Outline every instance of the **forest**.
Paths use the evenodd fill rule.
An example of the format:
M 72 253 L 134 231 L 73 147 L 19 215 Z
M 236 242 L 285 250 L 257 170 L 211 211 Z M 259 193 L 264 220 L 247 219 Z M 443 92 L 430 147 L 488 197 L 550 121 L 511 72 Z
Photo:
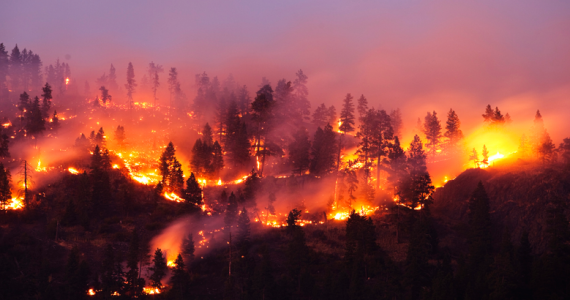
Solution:
M 271 83 L 265 76 L 257 86 L 245 86 L 230 74 L 224 80 L 203 71 L 195 75 L 189 91 L 177 68 L 151 62 L 145 65 L 107 65 L 98 71 L 102 75 L 80 82 L 69 62 L 57 60 L 48 65 L 33 51 L 0 44 L 0 289 L 3 299 L 569 299 L 570 294 L 570 236 L 568 203 L 570 192 L 570 137 L 554 142 L 547 129 L 539 106 L 530 110 L 534 117 L 529 128 L 516 127 L 513 120 L 520 116 L 490 104 L 461 118 L 478 118 L 477 128 L 464 128 L 454 107 L 442 112 L 431 110 L 422 116 L 406 116 L 407 112 L 361 94 L 338 95 L 341 107 L 309 96 L 309 76 L 300 69 L 290 78 Z

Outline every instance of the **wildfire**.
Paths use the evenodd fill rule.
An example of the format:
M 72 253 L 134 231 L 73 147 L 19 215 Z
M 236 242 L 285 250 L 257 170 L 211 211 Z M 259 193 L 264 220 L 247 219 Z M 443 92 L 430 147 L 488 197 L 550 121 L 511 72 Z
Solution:
M 160 291 L 160 289 L 152 287 L 144 287 L 143 289 L 143 293 L 150 295 L 158 294 L 162 293 Z
M 96 294 L 93 288 L 90 288 L 88 291 L 88 295 L 90 296 L 94 296 Z
M 7 202 L 6 209 L 16 210 L 24 207 L 24 203 L 23 201 L 24 199 L 20 197 L 21 198 L 12 198 L 8 204 Z
M 72 167 L 69 167 L 68 170 L 70 173 L 75 175 L 79 174 L 79 171 L 76 169 Z
M 8 127 L 12 126 L 11 122 L 6 122 L 8 123 L 4 123 L 1 125 L 5 128 L 9 128 Z
M 349 218 L 351 213 L 351 209 L 349 209 L 337 212 L 333 212 L 329 214 L 330 218 L 337 220 L 345 220 Z M 361 205 L 361 206 L 360 210 L 356 210 L 356 214 L 357 213 L 361 216 L 368 216 L 379 210 L 381 208 L 377 207 L 367 206 Z
M 167 262 L 167 266 L 171 268 L 173 268 L 177 266 L 175 262 L 176 261 L 170 260 L 168 261 Z
M 37 166 L 35 170 L 37 171 L 35 172 L 44 172 L 48 171 L 46 169 L 46 167 L 41 167 L 41 160 L 38 160 L 38 162 Z
M 185 201 L 184 200 L 173 192 L 170 193 L 166 192 L 164 193 L 164 197 L 172 201 L 181 202 Z

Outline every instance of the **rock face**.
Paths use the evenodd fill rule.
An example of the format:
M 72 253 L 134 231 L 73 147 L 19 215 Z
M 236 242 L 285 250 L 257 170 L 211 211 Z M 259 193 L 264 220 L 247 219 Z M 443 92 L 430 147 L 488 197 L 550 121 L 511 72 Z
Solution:
M 570 177 L 569 172 L 561 167 L 545 167 L 538 165 L 531 167 L 525 165 L 496 169 L 468 169 L 455 179 L 446 183 L 444 187 L 437 189 L 434 195 L 433 214 L 446 227 L 460 227 L 467 222 L 468 200 L 475 189 L 480 180 L 483 184 L 490 198 L 491 216 L 495 230 L 495 235 L 499 238 L 506 226 L 511 233 L 513 242 L 517 245 L 523 231 L 529 231 L 529 238 L 535 253 L 541 253 L 545 251 L 548 238 L 545 232 L 548 217 L 547 210 L 554 197 L 560 197 L 568 201 L 570 193 Z M 568 219 L 568 211 L 566 213 Z

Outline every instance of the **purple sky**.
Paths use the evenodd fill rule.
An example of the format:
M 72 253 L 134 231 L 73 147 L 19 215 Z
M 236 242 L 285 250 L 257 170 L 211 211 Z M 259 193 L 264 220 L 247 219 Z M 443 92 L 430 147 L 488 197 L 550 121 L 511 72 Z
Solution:
M 71 54 L 69 62 L 75 76 L 92 81 L 114 63 L 122 79 L 129 60 L 134 63 L 138 79 L 150 60 L 168 67 L 178 67 L 188 94 L 192 96 L 191 85 L 194 74 L 205 71 L 223 79 L 231 72 L 240 83 L 247 84 L 252 92 L 264 75 L 274 84 L 281 78 L 293 79 L 294 73 L 301 67 L 309 77 L 310 99 L 314 106 L 322 102 L 338 104 L 348 91 L 356 96 L 363 93 L 373 105 L 388 109 L 401 106 L 408 121 L 424 115 L 427 110 L 437 110 L 442 115 L 452 106 L 459 114 L 473 116 L 473 123 L 480 122 L 477 114 L 489 103 L 511 113 L 515 120 L 531 120 L 536 109 L 540 108 L 552 132 L 570 125 L 570 1 L 394 1 L 177 1 L 107 0 L 87 1 L 3 0 L 0 9 L 0 40 L 10 49 L 16 44 L 40 54 L 45 65 Z

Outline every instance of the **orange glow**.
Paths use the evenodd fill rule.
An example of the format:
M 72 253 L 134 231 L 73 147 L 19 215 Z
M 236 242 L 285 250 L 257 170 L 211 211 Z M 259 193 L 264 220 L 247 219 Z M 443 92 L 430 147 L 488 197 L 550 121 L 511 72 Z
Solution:
M 76 169 L 72 167 L 69 167 L 68 170 L 71 174 L 79 174 L 79 171 Z
M 70 79 L 68 78 L 65 79 L 65 84 L 68 85 L 70 81 Z
M 93 288 L 92 288 L 88 290 L 88 295 L 90 296 L 94 296 L 95 294 L 95 290 L 94 292 Z
M 184 200 L 173 192 L 170 193 L 166 192 L 164 193 L 164 197 L 168 199 L 169 200 L 177 202 L 183 202 Z
M 171 268 L 173 268 L 177 266 L 175 262 L 173 260 L 169 260 L 168 262 L 167 260 L 167 266 Z
M 160 291 L 160 289 L 152 287 L 144 287 L 143 289 L 143 293 L 150 295 L 158 294 L 162 293 Z

